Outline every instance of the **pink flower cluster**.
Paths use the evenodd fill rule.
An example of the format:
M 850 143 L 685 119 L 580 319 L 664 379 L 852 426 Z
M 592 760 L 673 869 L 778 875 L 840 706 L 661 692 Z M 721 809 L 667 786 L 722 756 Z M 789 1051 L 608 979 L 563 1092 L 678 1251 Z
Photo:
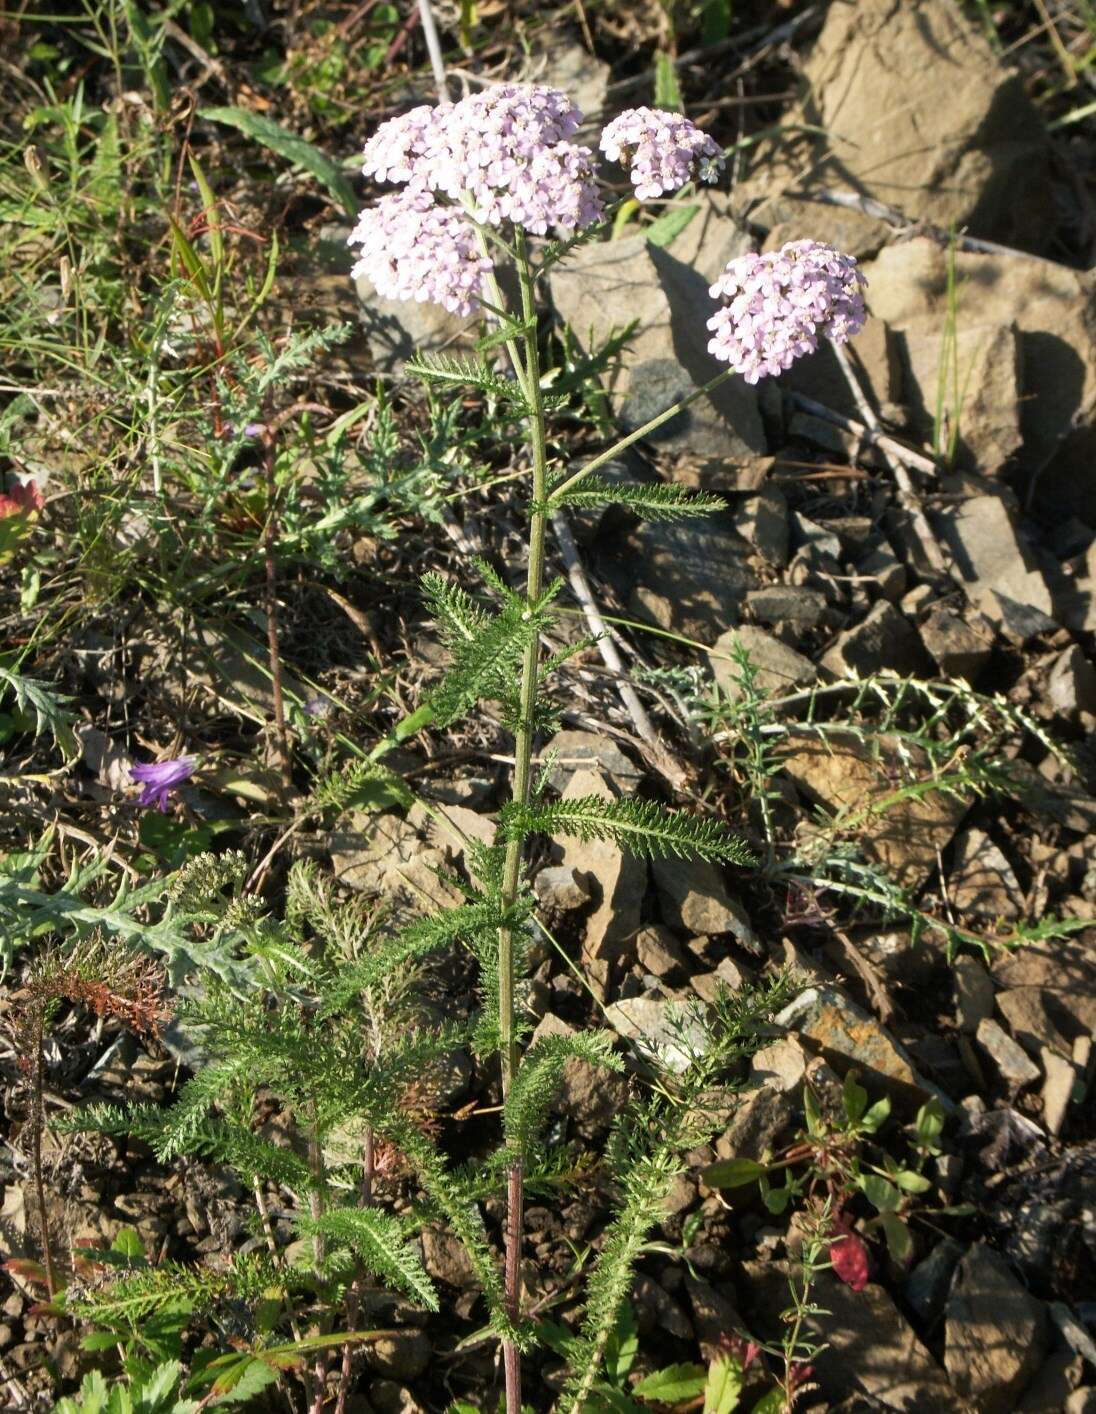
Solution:
M 724 164 L 723 152 L 713 140 L 680 114 L 643 107 L 621 113 L 604 129 L 598 147 L 612 161 L 627 161 L 630 166 L 630 176 L 637 199 L 644 200 L 677 190 L 696 175 L 703 181 L 715 181 Z
M 478 251 L 474 229 L 456 208 L 438 205 L 430 193 L 417 186 L 385 196 L 363 213 L 347 242 L 361 246 L 359 257 L 352 269 L 352 276 L 365 275 L 383 298 L 434 302 L 463 317 L 471 314 L 481 294 L 483 280 L 491 271 L 491 262 Z
M 401 181 L 435 192 L 465 206 L 477 220 L 496 226 L 508 220 L 542 237 L 550 225 L 565 230 L 580 229 L 601 217 L 601 199 L 595 182 L 591 150 L 569 142 L 584 115 L 559 90 L 517 83 L 506 83 L 452 103 L 417 108 L 381 126 L 366 146 L 363 174 L 388 181 Z
M 589 226 L 603 214 L 589 149 L 570 143 L 582 115 L 559 91 L 543 86 L 504 85 L 479 92 L 454 104 L 420 106 L 382 125 L 365 146 L 363 172 L 370 177 L 408 184 L 408 190 L 364 212 L 350 240 L 363 248 L 354 272 L 367 275 L 382 295 L 429 300 L 465 315 L 473 309 L 491 264 L 476 252 L 473 228 L 457 207 L 478 222 L 497 226 L 507 221 L 540 236 L 552 226 L 569 232 Z
M 732 366 L 750 384 L 787 370 L 796 359 L 817 350 L 821 335 L 840 345 L 860 331 L 866 319 L 863 295 L 866 282 L 854 258 L 810 239 L 786 243 L 779 252 L 745 255 L 730 262 L 717 282 L 710 287 L 710 294 L 728 301 L 706 323 L 713 336 L 708 345 L 709 353 Z

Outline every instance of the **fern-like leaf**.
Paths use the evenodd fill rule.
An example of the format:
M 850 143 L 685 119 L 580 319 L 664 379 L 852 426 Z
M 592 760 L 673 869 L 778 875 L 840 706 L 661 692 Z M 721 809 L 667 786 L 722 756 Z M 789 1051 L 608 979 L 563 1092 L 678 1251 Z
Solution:
M 670 856 L 728 862 L 748 866 L 755 862 L 745 843 L 716 823 L 666 810 L 655 802 L 644 800 L 606 800 L 596 795 L 544 804 L 538 802 L 525 807 L 513 803 L 503 808 L 500 825 L 507 839 L 523 839 L 533 833 L 570 836 L 583 840 L 606 839 L 642 857 L 655 858 Z
M 535 1151 L 544 1122 L 559 1085 L 565 1064 L 570 1058 L 580 1058 L 592 1065 L 620 1071 L 624 1063 L 612 1052 L 613 1038 L 608 1032 L 598 1031 L 571 1035 L 550 1035 L 536 1042 L 526 1054 L 513 1079 L 511 1090 L 504 1107 L 504 1130 L 507 1147 L 514 1156 L 525 1158 Z
M 357 1208 L 341 1207 L 331 1209 L 314 1218 L 302 1215 L 297 1220 L 298 1229 L 305 1235 L 319 1234 L 333 1242 L 351 1249 L 368 1272 L 432 1311 L 440 1309 L 437 1294 L 415 1251 L 406 1243 L 399 1221 L 393 1216 L 375 1208 Z
M 476 902 L 447 909 L 415 923 L 392 938 L 380 943 L 367 954 L 342 969 L 325 989 L 321 1006 L 321 1015 L 331 1015 L 343 1009 L 352 998 L 378 983 L 395 968 L 500 926 L 504 915 L 494 903 Z
M 693 516 L 709 514 L 725 509 L 727 504 L 720 496 L 690 491 L 681 485 L 660 483 L 615 483 L 591 476 L 574 488 L 549 497 L 547 508 L 550 512 L 562 507 L 589 508 L 612 504 L 623 506 L 641 518 L 650 521 L 667 521 Z

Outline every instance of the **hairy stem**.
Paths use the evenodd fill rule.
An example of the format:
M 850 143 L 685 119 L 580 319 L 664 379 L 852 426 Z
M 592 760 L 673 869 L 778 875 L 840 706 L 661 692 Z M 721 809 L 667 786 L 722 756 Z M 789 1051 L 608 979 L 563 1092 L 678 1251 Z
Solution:
M 281 661 L 277 610 L 277 577 L 275 553 L 278 525 L 274 434 L 268 430 L 265 437 L 264 460 L 264 471 L 267 496 L 267 511 L 263 542 L 266 584 L 266 609 L 269 663 L 271 672 L 274 720 L 283 781 L 288 787 L 292 780 L 292 768 L 284 708 Z
M 543 594 L 546 527 L 547 523 L 543 508 L 547 489 L 546 427 L 540 385 L 540 368 L 535 319 L 534 285 L 524 234 L 519 232 L 517 264 L 524 322 L 524 390 L 528 404 L 533 469 L 526 596 L 530 612 Z M 518 804 L 527 806 L 531 795 L 534 714 L 539 682 L 539 639 L 534 634 L 524 653 L 520 692 L 520 714 L 515 750 L 513 797 Z M 509 1093 L 519 1062 L 519 1049 L 514 1026 L 514 941 L 512 929 L 504 928 L 499 935 L 499 1025 L 504 1099 Z M 507 1185 L 508 1212 L 506 1229 L 505 1292 L 507 1312 L 512 1323 L 517 1324 L 520 1315 L 523 1214 L 523 1177 L 520 1157 L 509 1169 Z M 503 1342 L 507 1414 L 519 1414 L 521 1407 L 520 1355 L 513 1341 Z M 508 843 L 503 872 L 502 901 L 507 909 L 516 902 L 521 878 L 522 844 L 516 839 Z
M 52 1302 L 57 1293 L 58 1287 L 51 1245 L 42 1166 L 42 1135 L 44 1124 L 44 1058 L 43 1043 L 44 1021 L 42 1008 L 39 1004 L 35 1009 L 33 1077 L 31 1124 L 32 1132 L 32 1163 L 39 1218 L 40 1235 L 49 1297 Z

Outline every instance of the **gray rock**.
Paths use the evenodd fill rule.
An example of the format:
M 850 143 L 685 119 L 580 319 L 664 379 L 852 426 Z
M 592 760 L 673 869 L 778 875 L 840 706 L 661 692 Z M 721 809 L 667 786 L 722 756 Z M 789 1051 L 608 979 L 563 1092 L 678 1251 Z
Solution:
M 883 221 L 854 209 L 808 200 L 797 199 L 794 195 L 786 194 L 764 200 L 749 211 L 749 227 L 765 232 L 762 250 L 767 251 L 778 250 L 789 241 L 807 239 L 821 241 L 861 260 L 872 257 L 886 243 L 891 234 L 890 227 Z
M 360 304 L 360 314 L 367 344 L 377 371 L 398 373 L 411 357 L 443 351 L 454 352 L 453 346 L 475 330 L 476 322 L 473 318 L 462 318 L 433 303 L 410 300 L 391 300 L 379 296 L 365 276 L 359 276 L 354 282 Z
M 672 523 L 646 522 L 626 535 L 599 546 L 599 565 L 631 612 L 666 629 L 710 642 L 739 620 L 743 597 L 759 583 L 745 542 L 733 530 L 728 515 L 723 514 Z
M 902 210 L 909 219 L 962 228 L 1014 245 L 1038 244 L 1051 228 L 1052 208 L 1047 178 L 1047 141 L 1042 124 L 1018 74 L 1002 67 L 981 30 L 946 0 L 862 0 L 856 5 L 832 8 L 802 70 L 805 97 L 786 115 L 785 122 L 812 125 L 826 136 L 807 134 L 763 163 L 757 189 L 767 195 L 794 184 L 799 195 L 815 190 L 853 190 Z M 911 141 L 910 113 L 917 113 L 916 140 Z M 877 77 L 887 74 L 886 94 L 881 93 Z
M 1065 1058 L 1057 1051 L 1048 1047 L 1042 1047 L 1041 1057 L 1045 1078 L 1042 1094 L 1044 1121 L 1049 1134 L 1057 1138 L 1061 1133 L 1078 1078 L 1077 1071 L 1071 1059 Z
M 775 1149 L 777 1140 L 792 1124 L 795 1112 L 791 1102 L 783 1091 L 775 1086 L 764 1085 L 741 1094 L 728 1127 L 716 1141 L 715 1150 L 717 1158 L 721 1160 L 742 1157 L 760 1160 L 765 1152 L 772 1153 Z
M 723 958 L 717 967 L 709 971 L 692 975 L 690 980 L 694 991 L 708 1004 L 714 1005 L 723 993 L 740 991 L 751 983 L 751 977 L 747 970 L 741 967 L 729 958 Z
M 688 1006 L 677 1002 L 647 997 L 635 997 L 613 1003 L 605 1009 L 605 1019 L 620 1035 L 633 1042 L 639 1052 L 659 1065 L 678 1073 L 686 1070 L 694 1055 L 702 1052 L 706 1045 L 707 1035 L 697 1013 Z
M 654 925 L 641 930 L 636 938 L 636 957 L 639 964 L 644 970 L 658 978 L 664 978 L 685 967 L 685 960 L 678 941 L 668 929 Z
M 370 815 L 356 812 L 351 815 L 348 828 L 333 832 L 330 837 L 330 847 L 335 875 L 340 882 L 354 889 L 383 895 L 392 907 L 392 916 L 397 922 L 442 907 L 449 907 L 463 901 L 456 889 L 439 878 L 438 872 L 447 870 L 448 864 L 443 850 L 426 845 L 421 834 L 410 821 L 392 814 Z
M 426 1414 L 426 1410 L 405 1387 L 390 1379 L 377 1379 L 370 1384 L 369 1393 L 372 1408 L 378 1414 Z
M 815 682 L 818 670 L 811 661 L 765 630 L 749 625 L 741 625 L 721 635 L 708 655 L 713 674 L 720 691 L 733 703 L 743 696 L 739 681 L 740 670 L 732 655 L 736 647 L 747 652 L 756 674 L 756 687 L 765 696 L 775 696 Z
M 945 1237 L 913 1268 L 905 1282 L 903 1290 L 906 1300 L 920 1321 L 926 1325 L 932 1324 L 943 1311 L 954 1271 L 963 1254 L 964 1248 L 951 1238 Z
M 979 1023 L 976 1033 L 976 1039 L 993 1061 L 1000 1075 L 1010 1087 L 1018 1089 L 1039 1079 L 1040 1072 L 1011 1037 L 993 1020 L 987 1019 Z
M 735 530 L 771 565 L 780 569 L 787 564 L 789 544 L 789 526 L 787 502 L 783 493 L 775 487 L 765 487 L 757 494 L 746 498 L 733 509 Z
M 741 1328 L 742 1322 L 735 1304 L 731 1297 L 708 1282 L 687 1273 L 685 1280 L 685 1289 L 691 1306 L 694 1329 L 705 1358 L 713 1358 L 722 1347 L 722 1340 L 727 1334 Z
M 896 604 L 906 591 L 907 576 L 905 567 L 887 544 L 881 544 L 873 549 L 857 563 L 856 570 L 858 576 L 863 576 L 875 581 L 879 593 L 884 599 Z
M 456 1236 L 443 1226 L 430 1224 L 422 1228 L 421 1239 L 424 1269 L 436 1281 L 457 1289 L 469 1288 L 475 1284 L 476 1279 L 473 1267 L 462 1245 Z
M 973 829 L 961 832 L 956 837 L 954 858 L 949 880 L 949 890 L 953 904 L 962 913 L 968 912 L 990 917 L 1017 918 L 1023 907 L 1023 892 L 1009 862 L 1000 849 L 984 832 Z
M 948 1111 L 954 1108 L 950 1101 L 918 1073 L 908 1052 L 887 1030 L 836 987 L 820 986 L 806 989 L 775 1018 L 775 1023 L 793 1031 L 832 1064 L 842 1076 L 852 1065 L 860 1069 L 862 1084 L 878 1093 L 919 1104 L 930 1095 L 935 1096 Z
M 923 643 L 945 677 L 961 678 L 974 685 L 991 655 L 992 644 L 988 634 L 984 635 L 968 621 L 946 609 L 937 608 L 930 611 L 920 630 Z
M 431 1342 L 423 1331 L 416 1329 L 408 1329 L 388 1334 L 366 1343 L 365 1350 L 366 1360 L 370 1367 L 378 1373 L 399 1381 L 413 1380 L 423 1373 L 430 1360 L 432 1352 Z
M 1081 712 L 1091 713 L 1096 712 L 1096 669 L 1078 645 L 1072 645 L 1058 656 L 1052 666 L 1046 684 L 1049 701 L 1057 712 L 1068 717 L 1075 717 Z
M 1020 642 L 1053 624 L 1053 607 L 1050 591 L 1003 500 L 995 496 L 973 496 L 938 518 L 942 536 L 954 559 L 956 569 L 972 602 L 993 624 Z
M 1002 956 L 994 964 L 992 970 L 995 981 L 1004 990 L 1022 987 L 1039 987 L 1044 989 L 1058 1011 L 1070 1017 L 1077 1030 L 1090 1033 L 1096 1030 L 1096 948 L 1093 935 L 1089 933 L 1055 941 L 1035 943 Z
M 663 1331 L 679 1340 L 691 1340 L 694 1334 L 692 1324 L 678 1303 L 652 1277 L 639 1272 L 632 1281 L 632 1297 L 639 1333 L 647 1336 Z
M 925 665 L 924 650 L 916 630 L 891 603 L 880 599 L 862 621 L 842 633 L 822 657 L 821 666 L 838 677 L 852 675 L 866 676 L 884 669 L 890 669 L 901 674 L 922 672 Z
M 1038 474 L 1039 503 L 1055 506 L 1055 517 L 1064 520 L 1072 513 L 1092 525 L 1096 428 L 1096 333 L 1092 324 L 1093 281 L 1090 275 L 1053 263 L 1017 255 L 958 252 L 954 260 L 959 288 L 978 293 L 959 312 L 958 323 L 967 343 L 982 329 L 985 337 L 1003 326 L 1015 328 L 1019 343 L 1019 424 L 1022 440 L 1017 459 L 1026 478 Z M 904 403 L 914 411 L 909 424 L 915 434 L 931 440 L 947 301 L 947 250 L 926 237 L 888 247 L 866 268 L 873 316 L 889 325 L 901 353 Z M 966 409 L 960 415 L 961 436 Z
M 903 1411 L 907 1414 L 967 1414 L 967 1406 L 953 1391 L 942 1371 L 884 1289 L 873 1282 L 855 1293 L 829 1271 L 818 1276 L 811 1296 L 817 1308 L 803 1323 L 809 1338 L 826 1343 L 815 1359 L 813 1381 L 823 1389 L 830 1408 L 843 1398 L 858 1394 L 887 1410 Z M 769 1262 L 763 1275 L 757 1263 L 744 1264 L 749 1272 L 751 1327 L 756 1328 L 755 1317 L 758 1304 L 775 1335 L 782 1327 L 771 1318 L 787 1304 L 787 1275 L 782 1264 Z
M 787 1036 L 757 1051 L 751 1063 L 750 1082 L 753 1087 L 772 1089 L 786 1095 L 797 1093 L 804 1080 L 810 1057 L 796 1036 Z
M 557 312 L 571 327 L 581 347 L 596 348 L 637 318 L 639 323 L 620 360 L 619 373 L 609 393 L 624 431 L 634 430 L 713 377 L 718 368 L 706 348 L 708 334 L 705 325 L 714 307 L 707 288 L 730 258 L 749 249 L 749 242 L 724 211 L 725 200 L 709 192 L 695 199 L 699 212 L 667 249 L 653 246 L 641 235 L 582 246 L 551 273 L 551 293 Z M 766 451 L 755 391 L 733 379 L 656 430 L 649 440 L 664 450 L 686 452 L 716 460 Z
M 977 1242 L 959 1264 L 947 1306 L 945 1364 L 954 1389 L 970 1400 L 982 1414 L 1007 1414 L 1041 1364 L 1046 1348 L 1046 1321 L 1044 1309 L 1017 1281 L 1005 1260 L 988 1246 Z
M 1040 987 L 1023 987 L 1000 991 L 996 999 L 997 1007 L 1007 1023 L 1012 1037 L 1033 1056 L 1039 1056 L 1044 1047 L 1048 1047 L 1064 1057 L 1070 1057 L 1072 1046 L 1060 1028 L 1058 1010 L 1052 993 Z
M 579 877 L 572 866 L 547 866 L 537 874 L 533 884 L 534 892 L 542 909 L 557 915 L 575 911 L 589 903 L 592 896 L 586 876 Z
M 823 622 L 829 612 L 826 597 L 819 591 L 802 586 L 776 585 L 748 591 L 745 596 L 745 607 L 750 614 L 764 624 L 787 623 L 798 629 L 810 629 Z
M 557 1112 L 565 1117 L 569 1130 L 580 1138 L 588 1141 L 601 1137 L 616 1120 L 629 1098 L 628 1084 L 621 1075 L 593 1065 L 579 1057 L 570 1057 L 565 1064 L 560 1092 L 556 1106 Z
M 947 846 L 967 805 L 938 793 L 932 796 L 889 803 L 885 810 L 870 810 L 870 820 L 860 835 L 861 846 L 903 887 L 916 889 L 937 866 L 938 852 Z M 833 740 L 823 743 L 804 740 L 783 757 L 784 772 L 799 789 L 819 799 L 833 811 L 844 811 L 855 816 L 868 811 L 874 799 L 894 793 L 885 771 L 905 774 L 899 753 L 883 749 L 879 758 L 855 742 L 847 744 Z
M 960 1030 L 969 1035 L 974 1035 L 982 1021 L 992 1018 L 994 1007 L 995 989 L 991 978 L 983 965 L 974 957 L 962 956 L 956 960 L 953 970 L 956 994 L 957 1018 Z
M 608 982 L 612 963 L 639 928 L 647 878 L 647 862 L 605 840 L 582 841 L 571 837 L 564 842 L 562 866 L 571 870 L 595 900 L 595 906 L 587 918 L 582 948 L 584 969 L 589 979 L 602 996 Z M 607 800 L 616 798 L 602 773 L 583 769 L 574 774 L 563 793 L 563 800 L 595 795 Z
M 528 81 L 562 90 L 583 115 L 584 123 L 580 133 L 585 134 L 600 117 L 605 107 L 610 76 L 610 66 L 591 55 L 584 45 L 576 41 L 560 41 L 560 35 L 553 33 L 549 44 L 542 49 L 535 49 L 530 57 Z
M 744 906 L 729 894 L 720 869 L 708 861 L 660 858 L 652 861 L 652 871 L 659 894 L 665 919 L 671 925 L 693 934 L 715 935 L 728 933 L 753 953 L 761 950 Z
M 542 753 L 542 759 L 555 758 L 548 775 L 548 781 L 552 788 L 562 794 L 576 771 L 583 769 L 598 769 L 620 793 L 632 793 L 644 774 L 643 768 L 628 758 L 612 738 L 577 729 L 566 729 L 557 733 L 547 744 Z

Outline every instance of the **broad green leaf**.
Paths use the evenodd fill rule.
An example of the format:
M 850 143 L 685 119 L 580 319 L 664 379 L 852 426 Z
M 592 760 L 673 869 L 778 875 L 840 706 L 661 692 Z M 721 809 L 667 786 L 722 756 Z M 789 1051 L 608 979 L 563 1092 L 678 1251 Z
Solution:
M 812 1087 L 808 1084 L 804 1086 L 803 1095 L 804 1112 L 809 1136 L 818 1137 L 823 1133 L 824 1126 L 817 1100 Z
M 663 51 L 659 51 L 656 56 L 655 65 L 654 104 L 656 108 L 684 112 L 684 105 L 672 57 Z
M 784 1414 L 785 1408 L 784 1392 L 779 1388 L 773 1388 L 752 1407 L 751 1414 Z
M 894 1180 L 900 1189 L 911 1194 L 920 1194 L 929 1191 L 932 1185 L 927 1178 L 910 1170 L 903 1170 L 894 1175 Z
M 726 1356 L 715 1359 L 709 1369 L 707 1383 L 704 1392 L 703 1414 L 729 1414 L 737 1408 L 742 1390 L 744 1377 L 741 1365 L 734 1357 Z
M 870 1133 L 874 1133 L 878 1131 L 890 1116 L 891 1104 L 889 1097 L 884 1097 L 869 1108 L 862 1118 L 862 1127 Z
M 846 1115 L 851 1124 L 857 1124 L 863 1116 L 867 1108 L 868 1092 L 857 1082 L 858 1071 L 854 1068 L 847 1073 L 843 1086 L 843 1103 Z
M 689 225 L 700 209 L 698 205 L 691 204 L 686 206 L 672 207 L 643 229 L 643 234 L 647 242 L 660 248 L 667 248 L 685 228 Z
M 638 1331 L 633 1308 L 627 1300 L 621 1307 L 615 1326 L 606 1343 L 604 1359 L 604 1368 L 609 1377 L 617 1383 L 621 1383 L 631 1369 L 638 1352 Z
M 881 1213 L 890 1213 L 898 1208 L 902 1196 L 896 1186 L 882 1176 L 873 1174 L 861 1174 L 859 1181 L 860 1189 L 876 1209 Z
M 891 1257 L 898 1265 L 903 1265 L 912 1257 L 913 1247 L 913 1240 L 906 1223 L 895 1213 L 886 1211 L 881 1213 L 879 1220 L 884 1232 Z
M 766 1166 L 754 1160 L 742 1157 L 721 1161 L 709 1165 L 701 1171 L 700 1178 L 711 1188 L 728 1189 L 747 1185 L 756 1181 L 767 1172 Z
M 703 44 L 708 45 L 718 43 L 727 38 L 729 34 L 732 15 L 732 0 L 704 0 L 701 16 L 702 23 L 701 36 Z
M 915 1122 L 915 1130 L 918 1142 L 921 1147 L 931 1151 L 936 1148 L 944 1127 L 945 1117 L 940 1102 L 933 1097 L 919 1109 Z
M 198 115 L 202 119 L 221 123 L 235 128 L 273 152 L 307 171 L 317 179 L 348 214 L 355 215 L 359 204 L 352 187 L 337 165 L 313 144 L 264 116 L 243 108 L 226 106 L 201 109 Z
M 634 1396 L 650 1400 L 671 1403 L 693 1398 L 704 1392 L 706 1381 L 706 1373 L 704 1367 L 698 1364 L 683 1364 L 669 1366 L 646 1377 L 633 1387 L 631 1392 Z

